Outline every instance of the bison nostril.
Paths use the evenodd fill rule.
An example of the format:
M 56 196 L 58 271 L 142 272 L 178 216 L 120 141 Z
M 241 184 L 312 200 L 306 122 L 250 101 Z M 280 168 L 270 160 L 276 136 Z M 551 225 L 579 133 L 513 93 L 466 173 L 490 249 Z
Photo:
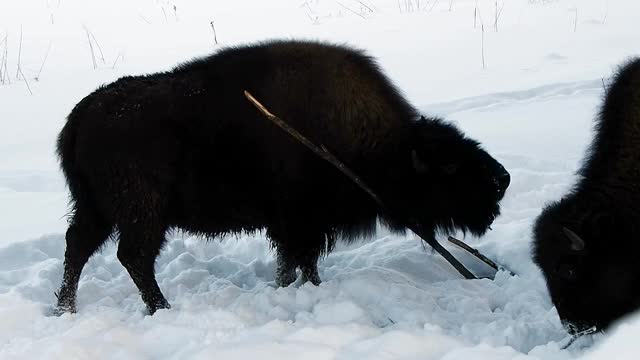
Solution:
M 510 183 L 510 175 L 509 173 L 505 171 L 505 172 L 496 177 L 496 181 L 499 187 L 503 191 L 507 189 Z
M 493 181 L 496 187 L 496 191 L 499 198 L 502 198 L 506 192 L 507 189 L 510 183 L 510 177 L 509 173 L 505 170 L 504 172 L 497 176 L 493 178 Z

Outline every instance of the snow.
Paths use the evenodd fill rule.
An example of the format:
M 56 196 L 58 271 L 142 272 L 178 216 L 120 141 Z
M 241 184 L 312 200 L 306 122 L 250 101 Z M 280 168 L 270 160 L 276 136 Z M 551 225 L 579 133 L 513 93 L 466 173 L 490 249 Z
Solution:
M 530 259 L 531 225 L 543 205 L 561 196 L 573 184 L 575 171 L 591 138 L 592 123 L 606 83 L 616 65 L 637 53 L 637 18 L 640 2 L 604 0 L 497 1 L 502 9 L 495 32 L 495 1 L 479 0 L 477 25 L 474 29 L 475 0 L 431 1 L 368 0 L 364 1 L 298 0 L 264 1 L 148 0 L 27 0 L 3 5 L 0 10 L 0 64 L 7 47 L 10 84 L 0 84 L 0 340 L 0 359 L 194 359 L 217 358 L 394 359 L 579 359 L 630 358 L 639 351 L 635 339 L 640 329 L 640 317 L 621 320 L 620 328 L 579 341 L 567 350 L 560 349 L 569 339 L 548 296 L 542 276 Z M 370 242 L 340 247 L 320 263 L 321 287 L 298 283 L 285 289 L 274 287 L 275 261 L 263 234 L 237 236 L 210 242 L 180 233 L 172 234 L 156 266 L 158 282 L 173 308 L 148 317 L 133 282 L 118 261 L 111 243 L 87 263 L 80 283 L 77 314 L 51 316 L 62 272 L 67 194 L 54 152 L 55 137 L 74 104 L 96 87 L 124 75 L 158 71 L 224 46 L 274 38 L 302 38 L 328 40 L 359 46 L 380 59 L 381 66 L 412 102 L 427 114 L 442 115 L 481 142 L 512 174 L 512 183 L 503 202 L 503 214 L 485 237 L 464 239 L 519 275 L 498 273 L 495 280 L 464 281 L 441 257 L 424 248 L 416 236 L 399 237 L 382 230 Z M 23 36 L 20 64 L 30 86 L 15 78 L 21 28 Z M 85 27 L 92 34 L 98 68 L 94 70 Z M 482 267 L 466 256 L 463 261 L 479 272 Z M 36 78 L 50 45 L 51 49 L 37 82 Z M 220 44 L 214 44 L 211 20 Z M 484 37 L 485 68 L 481 56 Z

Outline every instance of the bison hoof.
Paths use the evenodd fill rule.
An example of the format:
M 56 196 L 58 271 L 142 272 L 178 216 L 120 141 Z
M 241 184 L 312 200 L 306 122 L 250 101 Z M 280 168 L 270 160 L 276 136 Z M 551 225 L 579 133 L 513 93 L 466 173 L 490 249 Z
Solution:
M 57 305 L 53 311 L 53 316 L 60 316 L 66 313 L 75 313 L 77 312 L 75 303 L 75 299 L 61 296 L 58 296 L 58 294 L 54 294 L 58 297 Z
M 279 287 L 287 287 L 296 281 L 297 277 L 296 273 L 295 268 L 294 269 L 282 272 L 283 271 L 278 271 L 278 273 L 276 279 L 276 285 Z
M 319 286 L 322 282 L 322 280 L 318 277 L 316 277 L 311 279 L 307 279 L 303 282 L 309 282 L 315 286 Z
M 322 281 L 319 276 L 316 269 L 316 272 L 315 272 L 308 274 L 303 272 L 302 277 L 303 283 L 305 283 L 309 282 L 316 286 L 319 286 L 322 282 Z
M 149 313 L 149 315 L 154 315 L 156 311 L 163 309 L 171 309 L 171 306 L 166 299 L 157 299 L 159 300 L 153 302 L 149 304 L 147 304 L 147 309 Z
M 65 314 L 66 313 L 76 313 L 77 311 L 75 307 L 76 306 L 63 306 L 59 304 L 53 309 L 53 316 L 59 317 Z

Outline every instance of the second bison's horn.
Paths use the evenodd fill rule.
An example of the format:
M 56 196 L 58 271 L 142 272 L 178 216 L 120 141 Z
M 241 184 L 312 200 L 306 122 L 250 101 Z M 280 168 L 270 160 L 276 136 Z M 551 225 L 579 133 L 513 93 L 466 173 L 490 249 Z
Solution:
M 571 230 L 563 226 L 562 230 L 565 235 L 571 242 L 571 249 L 575 251 L 580 251 L 584 250 L 585 246 L 585 242 L 584 241 L 581 237 Z
M 412 158 L 412 161 L 414 169 L 419 173 L 425 173 L 427 170 L 427 166 L 419 157 L 416 151 L 417 150 L 412 150 L 411 154 Z

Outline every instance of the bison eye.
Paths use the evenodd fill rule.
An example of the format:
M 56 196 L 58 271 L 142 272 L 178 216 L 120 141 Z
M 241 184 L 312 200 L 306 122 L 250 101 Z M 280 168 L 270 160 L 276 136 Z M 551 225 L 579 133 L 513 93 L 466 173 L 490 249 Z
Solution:
M 460 166 L 458 164 L 452 163 L 454 164 L 449 164 L 443 167 L 442 170 L 445 175 L 454 175 L 458 170 Z
M 561 278 L 568 281 L 572 281 L 576 280 L 577 276 L 577 270 L 575 266 L 571 264 L 565 263 L 558 265 L 557 272 Z

